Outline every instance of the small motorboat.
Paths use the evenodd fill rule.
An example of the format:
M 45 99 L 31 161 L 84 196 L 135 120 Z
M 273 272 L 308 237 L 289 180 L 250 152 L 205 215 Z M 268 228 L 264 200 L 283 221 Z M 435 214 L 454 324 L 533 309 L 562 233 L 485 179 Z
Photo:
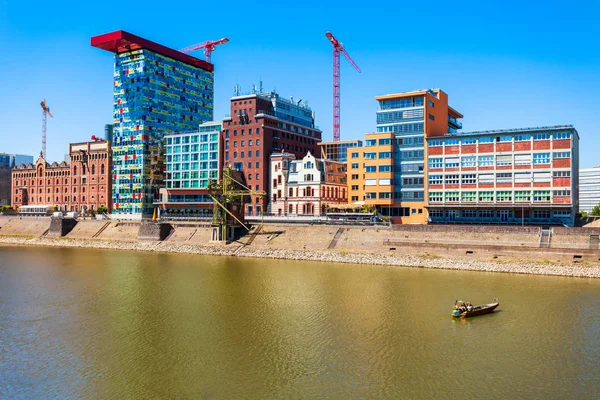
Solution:
M 492 303 L 474 306 L 472 308 L 470 311 L 465 311 L 461 312 L 459 309 L 455 308 L 452 313 L 452 316 L 458 318 L 467 318 L 481 315 L 491 313 L 499 306 L 499 303 L 495 298 Z

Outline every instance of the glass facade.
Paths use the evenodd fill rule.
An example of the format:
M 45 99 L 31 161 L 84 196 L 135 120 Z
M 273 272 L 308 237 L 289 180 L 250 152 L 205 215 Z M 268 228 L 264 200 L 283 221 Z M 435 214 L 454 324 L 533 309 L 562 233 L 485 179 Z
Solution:
M 131 214 L 152 213 L 152 202 L 158 197 L 158 188 L 164 184 L 164 152 L 162 139 L 165 134 L 196 129 L 198 125 L 213 118 L 213 72 L 184 63 L 145 49 L 115 55 L 114 84 L 114 128 L 112 140 L 113 150 L 113 214 Z M 196 180 L 200 186 L 200 169 L 196 170 L 198 178 L 192 179 L 191 165 L 185 170 L 191 177 L 185 181 L 182 177 L 183 170 L 178 171 L 181 182 L 186 181 L 190 184 Z M 209 150 L 207 150 L 207 167 L 204 171 L 209 171 L 211 160 Z M 205 144 L 210 148 L 210 138 L 205 142 L 200 142 L 200 136 L 196 145 Z M 181 146 L 178 155 L 183 156 Z
M 595 206 L 600 205 L 600 167 L 596 167 L 594 168 L 580 169 L 579 174 L 579 203 L 580 211 L 584 211 L 590 213 Z
M 210 179 L 218 179 L 219 163 L 219 136 L 222 129 L 222 123 L 207 123 L 199 126 L 198 132 L 168 134 L 164 139 L 166 154 L 166 189 L 206 189 Z
M 351 140 L 353 141 L 333 142 L 323 142 L 319 144 L 322 150 L 322 157 L 327 160 L 343 162 L 347 162 L 347 150 L 350 148 L 355 148 L 362 147 L 362 141 L 358 140 Z
M 380 100 L 377 115 L 377 132 L 391 132 L 395 134 L 393 163 L 394 179 L 394 200 L 400 202 L 423 201 L 424 195 L 423 176 L 423 170 L 422 166 L 424 162 L 423 146 L 424 138 L 424 108 L 425 94 L 400 99 Z M 411 183 L 404 187 L 404 182 Z

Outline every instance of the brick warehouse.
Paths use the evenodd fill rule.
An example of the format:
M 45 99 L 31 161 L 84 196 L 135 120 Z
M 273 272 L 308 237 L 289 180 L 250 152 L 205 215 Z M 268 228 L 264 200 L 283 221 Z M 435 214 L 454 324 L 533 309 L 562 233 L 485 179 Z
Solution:
M 69 154 L 71 162 L 47 163 L 41 155 L 34 164 L 16 166 L 12 172 L 12 203 L 16 208 L 26 205 L 33 205 L 56 206 L 63 211 L 72 211 L 83 212 L 95 210 L 100 206 L 104 206 L 111 210 L 111 160 L 110 156 L 111 148 L 108 141 L 89 142 L 70 144 Z
M 254 190 L 268 191 L 270 154 L 274 151 L 291 153 L 298 158 L 304 157 L 309 151 L 313 154 L 320 154 L 320 149 L 318 145 L 321 141 L 322 132 L 315 126 L 313 113 L 306 103 L 285 99 L 274 92 L 264 93 L 256 93 L 231 97 L 231 108 L 230 117 L 223 119 L 223 167 L 228 165 L 236 169 L 242 171 L 247 185 Z M 246 206 L 245 213 L 250 216 L 259 215 L 267 210 L 268 198 L 254 197 Z

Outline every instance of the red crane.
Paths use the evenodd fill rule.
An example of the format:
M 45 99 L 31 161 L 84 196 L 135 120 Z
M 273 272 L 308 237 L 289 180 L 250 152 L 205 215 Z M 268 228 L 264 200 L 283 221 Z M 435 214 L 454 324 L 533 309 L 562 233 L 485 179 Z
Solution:
M 360 73 L 361 71 L 357 64 L 354 62 L 344 48 L 343 44 L 336 39 L 331 32 L 327 32 L 326 36 L 333 45 L 333 141 L 336 142 L 340 141 L 340 57 L 339 53 L 341 52 L 355 69 Z
M 189 53 L 200 49 L 204 49 L 205 61 L 211 63 L 211 55 L 212 51 L 214 51 L 216 46 L 222 44 L 229 42 L 229 38 L 224 38 L 214 41 L 207 41 L 189 46 L 180 50 L 181 52 L 185 53 Z
M 42 100 L 40 104 L 43 110 L 42 129 L 42 154 L 44 159 L 46 159 L 46 131 L 47 119 L 47 115 L 50 115 L 50 117 L 53 117 L 52 112 L 51 114 L 50 109 L 46 104 L 46 99 Z

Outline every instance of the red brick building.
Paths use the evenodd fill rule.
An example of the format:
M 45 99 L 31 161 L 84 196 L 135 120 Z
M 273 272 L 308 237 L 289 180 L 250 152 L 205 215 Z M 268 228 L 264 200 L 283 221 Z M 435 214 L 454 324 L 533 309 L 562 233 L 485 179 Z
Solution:
M 51 164 L 46 162 L 41 154 L 35 164 L 16 166 L 12 171 L 12 205 L 17 208 L 26 205 L 35 205 L 56 206 L 62 211 L 70 211 L 85 212 L 95 210 L 100 206 L 104 206 L 111 210 L 111 172 L 112 166 L 110 154 L 111 149 L 108 141 L 89 142 L 70 144 L 70 165 L 65 162 Z
M 238 170 L 242 171 L 247 185 L 254 190 L 269 191 L 270 154 L 274 151 L 280 152 L 284 151 L 293 154 L 298 158 L 304 157 L 309 151 L 313 154 L 320 154 L 318 145 L 321 141 L 322 132 L 314 125 L 314 114 L 305 102 L 285 99 L 274 92 L 268 93 L 255 93 L 233 97 L 231 101 L 231 117 L 224 118 L 222 135 L 223 141 L 223 166 L 229 165 Z M 250 203 L 246 205 L 246 215 L 259 215 L 267 210 L 268 198 L 255 197 L 251 199 Z

